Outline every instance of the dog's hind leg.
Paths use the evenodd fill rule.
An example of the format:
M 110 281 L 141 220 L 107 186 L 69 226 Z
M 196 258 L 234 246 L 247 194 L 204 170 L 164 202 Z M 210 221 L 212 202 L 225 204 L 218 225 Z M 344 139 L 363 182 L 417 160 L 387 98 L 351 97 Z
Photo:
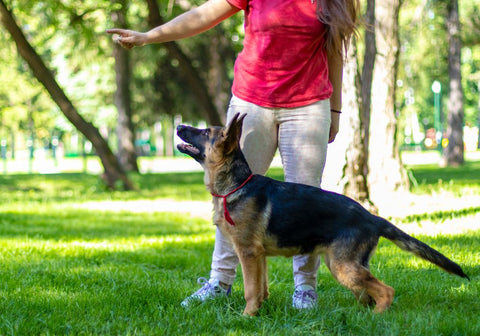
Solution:
M 390 307 L 393 301 L 394 295 L 395 292 L 393 288 L 385 284 L 377 279 L 367 270 L 363 269 L 360 273 L 362 278 L 361 281 L 365 288 L 360 295 L 360 299 L 362 299 L 363 292 L 375 301 L 375 307 L 374 312 L 379 313 L 383 312 Z
M 337 281 L 345 287 L 352 291 L 356 298 L 364 305 L 373 303 L 370 301 L 374 300 L 376 305 L 374 311 L 375 312 L 380 313 L 388 309 L 393 301 L 394 293 L 394 289 L 386 285 L 374 277 L 368 269 L 355 261 L 349 260 L 346 261 L 333 259 L 330 255 L 328 263 L 330 270 Z
M 350 288 L 341 282 L 337 275 L 337 270 L 331 268 L 331 263 L 328 254 L 324 256 L 324 260 L 326 265 L 329 269 L 336 280 L 349 289 L 350 289 L 356 298 L 363 306 L 367 306 L 374 305 L 375 302 L 373 298 L 368 294 L 367 293 L 365 289 L 361 289 L 357 290 L 352 288 Z

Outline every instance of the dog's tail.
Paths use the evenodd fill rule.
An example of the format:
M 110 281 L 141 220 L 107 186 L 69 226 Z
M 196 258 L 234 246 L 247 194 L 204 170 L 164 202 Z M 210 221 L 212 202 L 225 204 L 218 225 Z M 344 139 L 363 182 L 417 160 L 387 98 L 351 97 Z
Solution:
M 457 275 L 464 278 L 470 279 L 458 264 L 449 259 L 435 249 L 407 234 L 386 220 L 380 217 L 377 217 L 380 225 L 380 235 L 390 240 L 399 247 L 404 250 L 412 253 L 417 256 L 430 262 L 445 270 L 446 272 Z

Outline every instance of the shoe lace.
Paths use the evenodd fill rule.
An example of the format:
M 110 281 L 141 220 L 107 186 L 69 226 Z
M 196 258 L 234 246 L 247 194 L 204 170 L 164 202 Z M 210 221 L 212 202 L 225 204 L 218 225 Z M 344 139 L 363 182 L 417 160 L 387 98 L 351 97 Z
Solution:
M 201 277 L 197 279 L 197 283 L 202 286 L 198 291 L 197 294 L 202 294 L 210 292 L 215 287 L 210 284 L 210 282 L 205 277 Z
M 197 279 L 197 283 L 202 286 L 197 292 L 196 294 L 202 296 L 207 295 L 212 292 L 218 294 L 219 294 L 225 291 L 227 295 L 230 294 L 231 288 L 225 289 L 227 290 L 223 289 L 220 285 L 212 285 L 209 280 L 204 277 L 201 277 Z
M 206 284 L 210 285 L 208 281 L 205 277 L 201 277 L 197 279 L 197 283 L 201 285 L 206 285 Z
M 304 290 L 306 291 L 300 290 L 296 290 L 295 293 L 295 298 L 296 298 L 302 301 L 300 302 L 308 301 L 312 301 L 317 299 L 318 298 L 318 294 L 314 291 L 316 290 L 309 289 L 311 290 Z

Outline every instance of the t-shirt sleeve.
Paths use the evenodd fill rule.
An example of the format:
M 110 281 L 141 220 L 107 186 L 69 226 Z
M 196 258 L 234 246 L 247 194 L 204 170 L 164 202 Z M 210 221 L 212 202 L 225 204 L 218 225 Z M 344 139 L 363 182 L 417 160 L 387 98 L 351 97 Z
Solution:
M 245 10 L 247 8 L 248 0 L 227 0 L 230 4 L 240 9 Z

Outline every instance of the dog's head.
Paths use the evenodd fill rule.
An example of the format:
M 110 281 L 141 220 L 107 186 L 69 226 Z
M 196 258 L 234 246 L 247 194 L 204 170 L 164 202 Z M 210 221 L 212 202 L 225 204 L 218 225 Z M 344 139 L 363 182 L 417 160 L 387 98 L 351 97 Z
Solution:
M 192 157 L 203 166 L 207 163 L 217 163 L 221 162 L 235 151 L 239 146 L 239 141 L 241 136 L 243 121 L 246 114 L 241 115 L 237 113 L 226 127 L 211 127 L 204 129 L 199 129 L 191 126 L 179 125 L 177 128 L 177 134 L 185 143 L 179 144 L 177 147 L 179 151 Z

